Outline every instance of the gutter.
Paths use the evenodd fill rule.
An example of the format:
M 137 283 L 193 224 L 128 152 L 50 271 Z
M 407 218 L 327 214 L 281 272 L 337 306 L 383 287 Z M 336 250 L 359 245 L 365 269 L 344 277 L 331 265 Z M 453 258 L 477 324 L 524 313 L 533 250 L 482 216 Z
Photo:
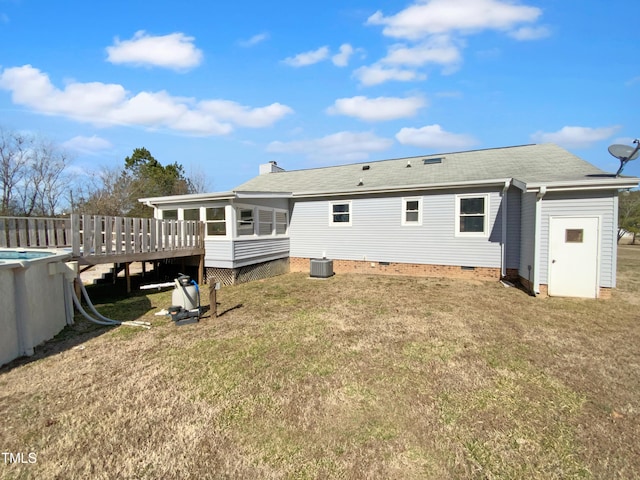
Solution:
M 523 191 L 529 192 L 537 192 L 544 188 L 548 191 L 562 191 L 603 190 L 634 188 L 638 186 L 640 178 L 632 177 L 627 178 L 603 179 L 599 181 L 590 180 L 570 181 L 561 181 L 541 183 L 524 183 Z
M 547 192 L 547 186 L 541 185 L 536 196 L 535 215 L 534 240 L 534 257 L 533 264 L 534 268 L 533 277 L 533 295 L 539 295 L 540 291 L 540 280 L 539 276 L 540 256 L 541 219 L 542 203 L 543 198 Z

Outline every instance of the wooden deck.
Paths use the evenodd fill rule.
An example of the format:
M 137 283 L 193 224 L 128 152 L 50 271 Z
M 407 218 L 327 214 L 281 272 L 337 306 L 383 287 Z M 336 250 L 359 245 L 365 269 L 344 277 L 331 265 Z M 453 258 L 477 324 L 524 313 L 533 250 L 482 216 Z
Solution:
M 203 264 L 204 252 L 204 224 L 198 221 L 164 220 L 153 219 L 72 214 L 69 218 L 9 217 L 0 217 L 0 247 L 9 248 L 44 248 L 69 250 L 80 265 L 93 265 L 107 263 L 125 263 L 150 261 L 181 257 L 200 256 Z

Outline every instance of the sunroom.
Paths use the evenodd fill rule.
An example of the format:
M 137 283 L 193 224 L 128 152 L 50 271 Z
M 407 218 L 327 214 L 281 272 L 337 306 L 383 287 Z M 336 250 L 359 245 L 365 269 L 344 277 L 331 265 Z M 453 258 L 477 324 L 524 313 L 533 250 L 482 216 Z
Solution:
M 196 194 L 147 198 L 138 200 L 154 209 L 154 218 L 173 220 L 199 220 L 204 223 L 205 237 L 205 254 L 204 265 L 207 279 L 229 284 L 262 278 L 287 271 L 290 245 L 289 234 L 289 224 L 290 218 L 289 203 L 290 193 L 223 192 L 219 193 Z

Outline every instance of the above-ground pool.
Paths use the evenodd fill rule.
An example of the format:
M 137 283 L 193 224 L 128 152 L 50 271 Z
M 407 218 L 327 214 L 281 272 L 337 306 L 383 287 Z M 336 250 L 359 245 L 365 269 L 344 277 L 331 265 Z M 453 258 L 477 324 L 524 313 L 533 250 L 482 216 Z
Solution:
M 72 258 L 69 253 L 57 250 L 7 249 L 0 249 L 0 366 L 20 356 L 33 354 L 35 346 L 51 338 L 61 331 L 73 317 L 73 307 L 66 292 L 65 283 L 75 276 L 74 270 L 66 264 Z

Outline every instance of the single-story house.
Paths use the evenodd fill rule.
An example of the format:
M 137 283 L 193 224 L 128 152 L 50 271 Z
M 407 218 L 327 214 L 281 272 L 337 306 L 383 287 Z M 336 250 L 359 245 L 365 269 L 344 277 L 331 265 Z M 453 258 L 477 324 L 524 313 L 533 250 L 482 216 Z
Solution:
M 260 166 L 260 175 L 227 192 L 147 198 L 139 200 L 155 208 L 156 218 L 199 219 L 206 223 L 205 265 L 208 278 L 230 284 L 291 271 L 309 272 L 311 259 L 324 258 L 332 260 L 335 273 L 351 272 L 518 280 L 534 294 L 600 298 L 607 297 L 616 283 L 616 248 L 618 191 L 638 186 L 640 178 L 616 176 L 603 171 L 554 144 L 540 144 L 431 155 L 291 171 L 285 171 L 273 162 Z

